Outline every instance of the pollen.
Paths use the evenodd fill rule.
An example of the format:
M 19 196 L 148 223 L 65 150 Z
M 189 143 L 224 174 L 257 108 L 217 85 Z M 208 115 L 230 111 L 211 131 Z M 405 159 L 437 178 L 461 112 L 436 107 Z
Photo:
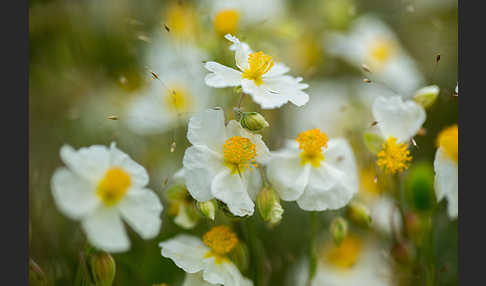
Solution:
M 262 76 L 265 74 L 273 67 L 274 63 L 273 59 L 269 56 L 260 51 L 261 52 L 252 53 L 249 55 L 248 62 L 249 68 L 245 69 L 243 73 L 242 72 L 242 77 L 254 81 L 257 86 L 261 85 L 263 83 Z
M 224 159 L 225 165 L 231 169 L 231 174 L 240 174 L 246 170 L 256 166 L 255 159 L 254 159 L 257 155 L 256 150 L 256 146 L 247 138 L 239 136 L 233 136 L 225 141 L 225 144 L 223 145 Z
M 236 10 L 230 9 L 226 9 L 228 10 L 223 10 L 217 13 L 215 17 L 213 22 L 214 28 L 218 34 L 223 35 L 229 34 L 233 34 L 236 32 L 238 24 L 239 18 L 239 14 Z
M 127 191 L 131 184 L 131 179 L 129 175 L 125 171 L 120 168 L 110 168 L 105 174 L 103 178 L 98 184 L 97 188 L 96 193 L 101 199 L 106 206 L 112 206 L 119 202 L 123 197 Z
M 221 226 L 216 226 L 212 228 L 203 236 L 203 240 L 204 244 L 208 246 L 211 250 L 212 255 L 206 255 L 209 256 L 222 256 L 230 252 L 238 243 L 238 239 L 235 233 L 229 228 L 223 225 L 219 225 Z
M 458 128 L 457 124 L 454 125 L 449 127 L 441 131 L 437 139 L 437 145 L 444 150 L 445 154 L 451 159 L 455 161 L 457 164 L 458 160 Z
M 349 268 L 353 266 L 359 258 L 361 251 L 362 247 L 362 243 L 361 239 L 357 237 L 352 235 L 347 235 L 343 240 L 340 246 L 333 246 L 327 254 L 327 261 L 337 267 L 342 268 Z
M 164 99 L 165 104 L 171 112 L 178 113 L 182 113 L 190 111 L 193 105 L 192 98 L 189 93 L 184 87 L 178 85 L 165 92 Z
M 388 173 L 394 174 L 406 170 L 409 166 L 412 158 L 408 149 L 408 145 L 404 143 L 397 143 L 397 139 L 393 137 L 389 137 L 386 142 L 382 144 L 382 149 L 377 155 L 378 159 L 376 164 L 381 167 Z
M 300 133 L 296 139 L 299 144 L 299 149 L 303 150 L 300 155 L 301 159 L 301 164 L 304 165 L 310 163 L 316 168 L 320 166 L 320 162 L 324 159 L 324 156 L 321 149 L 327 147 L 328 138 L 325 133 L 316 128 Z

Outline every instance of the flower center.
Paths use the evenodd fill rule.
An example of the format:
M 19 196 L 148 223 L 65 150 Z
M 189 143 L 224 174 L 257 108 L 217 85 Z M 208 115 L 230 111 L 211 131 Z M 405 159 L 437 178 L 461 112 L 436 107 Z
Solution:
M 273 59 L 269 56 L 260 51 L 261 52 L 251 53 L 248 59 L 249 68 L 245 69 L 243 73 L 242 72 L 242 77 L 254 81 L 257 86 L 261 85 L 263 83 L 262 76 L 266 73 L 273 67 L 274 63 Z
M 393 48 L 391 42 L 382 38 L 380 38 L 370 44 L 370 51 L 369 49 L 371 61 L 378 64 L 379 65 L 383 65 L 386 61 L 390 59 L 392 54 L 393 54 Z
M 445 154 L 457 163 L 458 161 L 458 128 L 457 124 L 454 125 L 449 127 L 441 131 L 437 139 L 437 145 L 442 148 L 445 152 Z
M 322 152 L 322 148 L 327 146 L 328 136 L 317 128 L 300 133 L 296 139 L 299 144 L 299 149 L 303 150 L 300 155 L 302 165 L 309 163 L 311 163 L 313 167 L 318 168 L 322 160 L 324 160 L 324 156 Z
M 214 19 L 213 25 L 217 33 L 221 35 L 225 35 L 229 33 L 233 35 L 236 31 L 238 24 L 239 17 L 239 13 L 235 10 L 231 9 L 226 9 L 228 10 L 223 10 L 217 13 Z
M 404 143 L 397 143 L 397 139 L 393 137 L 389 137 L 386 142 L 382 144 L 382 149 L 377 155 L 378 159 L 376 164 L 381 167 L 388 173 L 392 174 L 406 170 L 409 166 L 412 158 L 408 149 L 408 145 Z
M 168 91 L 166 93 L 164 97 L 164 102 L 171 112 L 177 113 L 190 111 L 192 107 L 192 99 L 190 95 L 186 89 L 180 86 L 175 86 L 177 87 L 172 88 Z
M 112 206 L 119 202 L 123 197 L 127 191 L 131 184 L 131 179 L 129 175 L 125 171 L 120 168 L 110 168 L 105 174 L 98 184 L 97 188 L 96 193 L 101 199 L 106 206 Z
M 191 6 L 186 4 L 174 3 L 168 8 L 166 16 L 167 21 L 166 24 L 170 30 L 170 34 L 181 36 L 191 36 L 194 32 L 196 23 L 196 19 L 194 11 Z
M 251 167 L 257 167 L 254 159 L 257 155 L 256 150 L 256 146 L 247 138 L 239 136 L 233 136 L 225 141 L 225 144 L 223 145 L 224 159 L 225 165 L 231 169 L 231 174 L 240 174 L 247 169 L 251 169 Z
M 342 268 L 349 268 L 353 266 L 356 262 L 361 252 L 362 246 L 362 240 L 355 236 L 347 235 L 343 240 L 340 246 L 333 246 L 331 250 L 328 252 L 327 257 L 328 262 L 329 262 L 335 266 Z
M 369 168 L 362 170 L 360 173 L 360 191 L 366 195 L 373 196 L 379 195 L 381 192 L 381 190 L 376 182 L 376 174 L 374 170 L 374 168 Z
M 212 227 L 207 233 L 203 235 L 203 243 L 209 247 L 212 250 L 205 255 L 207 257 L 215 257 L 217 262 L 221 262 L 225 259 L 224 255 L 230 252 L 238 243 L 238 239 L 235 233 L 230 229 L 223 225 Z

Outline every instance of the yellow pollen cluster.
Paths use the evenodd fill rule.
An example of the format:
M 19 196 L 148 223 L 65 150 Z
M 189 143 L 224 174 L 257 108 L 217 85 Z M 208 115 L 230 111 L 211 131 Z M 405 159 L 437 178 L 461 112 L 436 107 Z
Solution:
M 320 162 L 324 159 L 324 155 L 322 153 L 322 148 L 327 146 L 328 139 L 327 135 L 323 132 L 322 132 L 317 128 L 300 133 L 296 139 L 299 144 L 299 149 L 303 150 L 300 156 L 301 158 L 301 164 L 304 165 L 310 163 L 316 168 L 320 166 Z
M 192 99 L 188 91 L 184 88 L 180 86 L 176 86 L 165 92 L 164 101 L 165 105 L 169 108 L 169 110 L 175 113 L 186 112 L 190 111 L 192 107 Z
M 362 247 L 362 243 L 361 239 L 357 237 L 352 235 L 347 235 L 343 240 L 340 246 L 333 246 L 331 250 L 328 252 L 327 257 L 328 262 L 338 267 L 343 268 L 349 268 L 353 266 L 356 262 L 361 252 Z
M 456 162 L 458 161 L 458 128 L 457 124 L 454 125 L 449 127 L 441 131 L 437 139 L 437 145 L 443 149 L 446 155 Z
M 111 168 L 106 172 L 104 177 L 98 184 L 97 188 L 96 193 L 101 199 L 106 206 L 112 206 L 121 200 L 127 191 L 131 184 L 131 179 L 129 175 L 125 171 L 120 168 Z
M 221 256 L 226 254 L 230 252 L 238 243 L 238 239 L 235 233 L 229 228 L 223 225 L 219 225 L 221 226 L 216 226 L 212 228 L 203 236 L 203 240 L 204 244 L 208 246 L 214 254 Z
M 383 64 L 391 57 L 393 50 L 391 43 L 387 40 L 383 39 L 378 39 L 372 43 L 370 47 L 370 56 L 373 62 L 377 62 L 379 65 Z
M 378 159 L 376 164 L 381 167 L 388 173 L 394 174 L 408 169 L 410 162 L 412 158 L 408 149 L 408 145 L 404 143 L 397 143 L 397 139 L 393 137 L 389 137 L 386 142 L 382 144 L 382 149 L 377 155 Z
M 235 10 L 231 9 L 226 9 L 228 10 L 223 10 L 217 13 L 214 19 L 214 20 L 213 24 L 215 29 L 218 34 L 222 35 L 229 34 L 227 33 L 233 34 L 236 32 L 238 24 L 239 17 L 239 13 Z
M 256 146 L 247 138 L 239 136 L 233 136 L 225 141 L 225 144 L 223 145 L 224 159 L 225 164 L 231 169 L 231 174 L 240 174 L 246 170 L 257 165 L 256 164 L 254 159 L 257 155 L 256 150 Z
M 254 81 L 257 86 L 261 85 L 263 83 L 262 76 L 266 73 L 273 67 L 274 63 L 273 59 L 269 56 L 260 51 L 261 52 L 252 53 L 249 55 L 248 60 L 249 68 L 245 69 L 243 73 L 242 72 L 242 77 Z

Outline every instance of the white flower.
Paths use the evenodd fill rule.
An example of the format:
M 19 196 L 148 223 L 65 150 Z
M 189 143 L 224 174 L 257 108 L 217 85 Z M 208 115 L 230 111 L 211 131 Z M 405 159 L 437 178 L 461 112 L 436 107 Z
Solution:
M 237 38 L 228 34 L 224 37 L 234 44 L 229 48 L 235 52 L 235 56 L 236 64 L 240 71 L 227 67 L 215 62 L 208 62 L 204 65 L 211 73 L 206 76 L 205 81 L 208 86 L 219 88 L 237 86 L 241 86 L 244 93 L 250 94 L 254 101 L 260 105 L 263 109 L 271 109 L 280 107 L 289 101 L 298 106 L 306 104 L 310 97 L 302 91 L 309 86 L 301 82 L 302 78 L 295 78 L 286 74 L 290 69 L 283 64 L 278 62 L 274 62 L 272 58 L 262 52 L 253 52 L 247 44 L 239 41 Z
M 185 170 L 181 169 L 173 175 L 173 186 L 167 190 L 167 198 L 169 202 L 168 213 L 175 216 L 174 219 L 174 223 L 181 227 L 185 229 L 191 229 L 195 227 L 199 219 L 199 216 L 188 191 L 185 185 L 184 175 L 184 171 Z
M 224 123 L 224 112 L 220 109 L 209 109 L 195 115 L 189 122 L 187 137 L 192 144 L 184 153 L 183 164 L 186 185 L 191 195 L 198 201 L 207 201 L 215 198 L 225 203 L 233 214 L 240 216 L 252 215 L 254 211 L 254 205 L 253 201 L 262 184 L 260 174 L 255 168 L 257 163 L 264 163 L 268 158 L 269 152 L 260 135 L 254 134 L 245 129 L 235 120 L 230 121 L 226 127 Z
M 267 165 L 267 172 L 269 180 L 282 199 L 286 201 L 296 201 L 302 209 L 310 211 L 321 211 L 329 209 L 338 209 L 346 205 L 358 190 L 357 169 L 353 153 L 348 143 L 343 139 L 334 139 L 327 141 L 327 136 L 318 129 L 313 129 L 302 133 L 297 137 L 296 142 L 289 142 L 284 149 L 274 153 Z
M 75 150 L 71 147 L 66 145 L 61 148 L 60 155 L 67 168 L 63 167 L 56 170 L 51 180 L 52 192 L 56 205 L 66 216 L 80 221 L 89 241 L 94 247 L 111 252 L 121 252 L 129 249 L 130 243 L 121 219 L 122 218 L 144 239 L 150 239 L 156 236 L 159 232 L 161 224 L 160 215 L 163 208 L 156 194 L 146 187 L 149 181 L 148 175 L 145 169 L 120 150 L 112 143 L 110 148 L 100 145 L 95 145 Z
M 449 217 L 453 218 L 457 218 L 458 214 L 458 128 L 456 124 L 444 130 L 439 134 L 438 141 L 439 149 L 436 151 L 434 163 L 435 177 L 435 182 L 434 186 L 437 199 L 439 201 L 446 197 L 447 200 Z
M 392 199 L 387 196 L 381 196 L 379 199 L 372 201 L 370 205 L 372 221 L 371 226 L 387 235 L 399 234 L 401 230 L 403 225 L 401 214 L 396 204 Z
M 326 41 L 329 52 L 346 60 L 351 64 L 359 68 L 364 64 L 368 66 L 371 70 L 370 77 L 372 81 L 376 81 L 389 86 L 394 90 L 400 93 L 407 94 L 411 93 L 421 86 L 423 81 L 423 77 L 420 73 L 414 61 L 406 51 L 401 46 L 397 38 L 387 25 L 379 20 L 368 15 L 360 17 L 354 22 L 348 35 L 337 33 L 329 35 Z
M 212 286 L 216 284 L 214 284 L 208 283 L 208 282 L 204 280 L 201 272 L 199 272 L 195 274 L 187 273 L 186 275 L 183 283 L 182 286 Z
M 209 88 L 203 82 L 205 72 L 200 63 L 205 59 L 205 54 L 196 47 L 189 44 L 177 44 L 170 42 L 167 38 L 159 36 L 151 46 L 147 60 L 147 64 L 153 72 L 157 74 L 158 79 L 151 78 L 148 84 L 140 93 L 136 95 L 126 110 L 126 122 L 131 130 L 142 135 L 162 133 L 172 128 L 186 123 L 187 119 L 194 113 L 208 107 L 209 103 Z
M 227 255 L 238 243 L 238 239 L 235 233 L 223 225 L 213 227 L 213 228 L 203 236 L 203 240 L 199 239 L 198 237 L 180 234 L 173 238 L 159 244 L 162 249 L 162 256 L 172 259 L 176 265 L 188 273 L 202 275 L 203 280 L 212 284 L 218 284 L 232 286 L 250 286 L 254 283 L 242 276 L 235 264 L 228 259 Z M 196 279 L 194 276 L 190 279 Z M 192 285 L 200 285 L 198 284 L 189 284 Z

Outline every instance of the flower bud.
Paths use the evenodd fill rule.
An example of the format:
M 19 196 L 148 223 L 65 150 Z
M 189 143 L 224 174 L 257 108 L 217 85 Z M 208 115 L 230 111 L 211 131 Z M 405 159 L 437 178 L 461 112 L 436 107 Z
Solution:
M 202 202 L 197 202 L 197 207 L 199 210 L 203 215 L 211 220 L 214 220 L 217 207 L 217 206 L 214 200 L 208 200 L 210 201 Z
M 259 131 L 269 126 L 268 122 L 265 119 L 262 115 L 256 112 L 244 112 L 241 117 L 241 121 L 240 122 L 242 126 L 243 127 L 251 131 Z
M 404 242 L 398 242 L 392 247 L 391 252 L 391 254 L 395 261 L 401 264 L 408 264 L 412 262 L 414 258 L 415 254 L 414 248 L 413 247 L 410 243 Z
M 409 171 L 405 183 L 406 197 L 415 210 L 423 212 L 428 211 L 432 209 L 435 203 L 434 184 L 434 171 L 432 165 L 427 162 L 422 162 L 418 163 L 415 163 Z
M 272 225 L 278 223 L 281 219 L 284 211 L 280 204 L 280 200 L 277 194 L 273 188 L 269 187 L 265 187 L 259 192 L 257 196 L 256 201 L 257 208 L 263 220 L 268 222 Z
M 166 194 L 167 198 L 172 201 L 176 201 L 185 200 L 188 196 L 188 192 L 185 186 L 184 185 L 176 184 L 167 189 Z
M 330 232 L 332 237 L 334 241 L 337 246 L 340 246 L 344 238 L 347 234 L 348 230 L 348 226 L 347 222 L 344 218 L 340 217 L 336 217 L 332 222 L 330 226 Z
M 351 202 L 349 205 L 348 210 L 348 214 L 350 219 L 355 223 L 361 226 L 367 227 L 370 226 L 372 220 L 369 208 L 365 205 L 361 203 L 357 202 Z
M 29 258 L 29 285 L 37 286 L 41 286 L 48 285 L 47 277 L 46 276 L 42 269 L 35 263 L 33 259 Z
M 432 85 L 430 86 L 424 87 L 420 89 L 415 93 L 413 100 L 425 108 L 429 107 L 434 103 L 438 96 L 440 91 L 439 87 L 436 85 Z
M 89 267 L 94 284 L 98 286 L 111 286 L 113 283 L 116 271 L 116 266 L 115 261 L 109 253 L 105 252 L 95 252 L 89 256 L 88 263 L 89 263 Z

